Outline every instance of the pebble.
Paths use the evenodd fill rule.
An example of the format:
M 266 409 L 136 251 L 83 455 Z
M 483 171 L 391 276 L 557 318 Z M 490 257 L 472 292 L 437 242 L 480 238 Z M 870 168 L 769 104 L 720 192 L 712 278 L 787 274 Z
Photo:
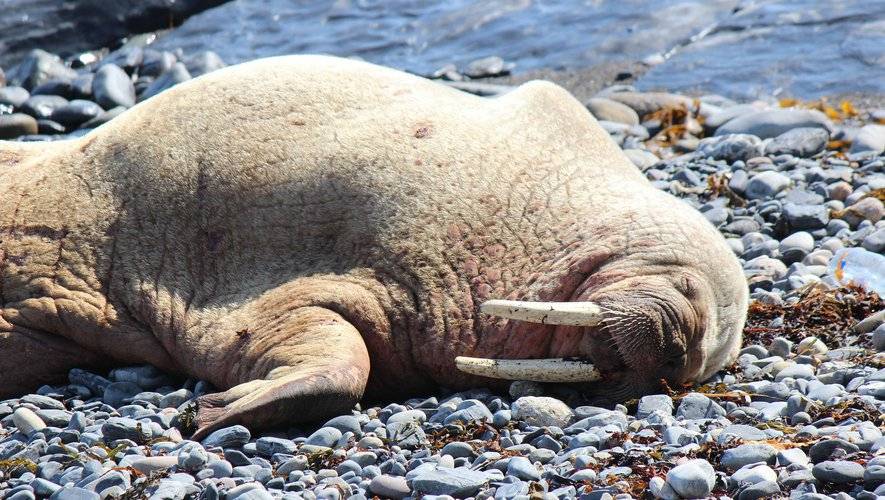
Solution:
M 191 76 L 184 64 L 177 62 L 167 71 L 161 75 L 148 86 L 138 98 L 141 101 L 154 96 L 178 84 L 191 79 Z
M 724 160 L 730 163 L 738 161 L 746 161 L 752 158 L 759 157 L 762 153 L 762 144 L 760 139 L 754 135 L 742 134 L 729 134 L 731 135 L 718 136 L 702 139 L 698 145 L 696 152 L 700 157 L 707 157 L 717 160 Z
M 829 134 L 824 128 L 804 127 L 792 129 L 779 135 L 766 145 L 765 150 L 765 154 L 770 156 L 787 155 L 804 158 L 810 157 L 824 150 L 829 139 Z
M 666 483 L 679 495 L 684 498 L 706 498 L 712 490 L 715 484 L 715 472 L 710 463 L 703 459 L 693 459 L 675 467 L 667 473 Z
M 205 438 L 201 441 L 204 447 L 240 448 L 251 440 L 251 433 L 247 428 L 241 425 L 235 425 L 228 427 L 222 428 L 212 432 Z
M 730 469 L 739 469 L 749 464 L 760 462 L 773 462 L 775 456 L 777 451 L 773 446 L 763 443 L 746 443 L 724 451 L 720 459 L 722 465 Z
M 91 101 L 77 99 L 71 101 L 63 106 L 58 108 L 53 111 L 50 118 L 52 120 L 70 128 L 75 128 L 88 121 L 100 115 L 103 111 L 99 105 Z
M 8 72 L 6 76 L 9 83 L 23 87 L 30 90 L 52 80 L 71 80 L 78 76 L 76 72 L 65 65 L 60 57 L 40 49 L 33 49 L 20 64 Z
M 475 495 L 489 480 L 485 473 L 459 467 L 451 469 L 441 468 L 420 473 L 412 479 L 411 484 L 415 492 L 427 495 L 448 495 L 456 497 L 466 497 Z
M 46 424 L 36 413 L 29 409 L 24 407 L 19 407 L 12 413 L 12 423 L 19 431 L 26 436 L 42 430 L 46 428 Z
M 602 97 L 595 97 L 588 100 L 585 105 L 597 120 L 602 120 L 623 123 L 629 125 L 637 125 L 640 123 L 638 114 L 633 109 L 626 105 L 616 101 Z
M 869 124 L 862 127 L 855 136 L 850 149 L 850 153 L 871 152 L 878 154 L 885 152 L 885 125 L 879 124 Z
M 523 421 L 531 425 L 542 427 L 550 426 L 565 427 L 570 423 L 573 418 L 574 414 L 570 407 L 561 401 L 554 398 L 546 397 L 536 397 L 528 396 L 517 399 L 511 406 L 512 418 L 519 421 Z
M 118 106 L 126 108 L 132 107 L 135 103 L 136 97 L 134 85 L 129 75 L 117 65 L 110 63 L 102 66 L 96 71 L 92 86 L 93 94 L 97 103 L 104 109 L 111 109 Z
M 14 86 L 7 86 L 5 87 L 0 87 L 0 105 L 10 106 L 13 108 L 20 108 L 28 99 L 30 97 L 30 93 L 25 88 Z
M 815 464 L 812 470 L 814 477 L 821 481 L 835 483 L 839 484 L 850 483 L 863 479 L 864 471 L 864 467 L 856 462 L 839 460 L 837 461 L 825 461 Z
M 35 134 L 39 131 L 37 120 L 27 114 L 21 113 L 11 113 L 13 114 L 0 115 L 0 140 L 13 139 L 22 135 Z
M 772 171 L 764 171 L 751 177 L 747 183 L 745 191 L 746 196 L 750 199 L 771 199 L 777 194 L 788 188 L 792 183 L 790 178 L 778 172 Z
M 372 479 L 367 490 L 373 494 L 383 498 L 401 499 L 407 497 L 411 491 L 404 477 L 385 475 L 381 475 Z

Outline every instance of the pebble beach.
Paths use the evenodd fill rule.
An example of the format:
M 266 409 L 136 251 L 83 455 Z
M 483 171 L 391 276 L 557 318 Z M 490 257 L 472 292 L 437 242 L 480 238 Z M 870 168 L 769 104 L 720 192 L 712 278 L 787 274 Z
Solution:
M 738 361 L 700 386 L 674 387 L 611 407 L 589 406 L 576 394 L 557 392 L 539 383 L 515 382 L 506 395 L 479 388 L 466 392 L 441 391 L 405 401 L 373 402 L 315 425 L 261 432 L 238 425 L 218 430 L 199 442 L 190 441 L 195 397 L 216 390 L 204 381 L 178 378 L 149 366 L 122 367 L 103 373 L 72 369 L 65 384 L 34 388 L 36 392 L 0 402 L 0 497 L 7 499 L 260 499 L 463 498 L 492 499 L 765 498 L 871 500 L 885 496 L 885 301 L 876 293 L 885 290 L 885 113 L 876 98 L 859 106 L 849 100 L 789 99 L 773 95 L 750 99 L 722 95 L 640 91 L 629 83 L 610 81 L 580 101 L 651 183 L 694 206 L 721 232 L 743 266 L 752 302 Z M 66 59 L 36 48 L 15 66 L 0 69 L 0 140 L 51 141 L 81 136 L 155 94 L 226 65 L 214 51 L 155 50 L 149 44 Z M 514 67 L 501 57 L 484 57 L 462 65 L 445 65 L 427 76 L 464 91 L 493 98 L 514 88 L 504 78 Z

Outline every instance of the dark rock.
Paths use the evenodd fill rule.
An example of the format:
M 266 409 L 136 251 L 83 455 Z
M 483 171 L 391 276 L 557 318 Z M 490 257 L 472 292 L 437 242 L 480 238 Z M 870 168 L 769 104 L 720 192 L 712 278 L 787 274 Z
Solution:
M 139 68 L 138 73 L 140 77 L 158 77 L 172 69 L 174 65 L 178 62 L 176 56 L 170 52 L 166 51 L 158 51 L 151 49 L 145 49 L 142 62 Z
M 54 111 L 68 104 L 69 101 L 63 97 L 51 95 L 43 95 L 41 96 L 32 96 L 23 103 L 21 107 L 21 111 L 30 115 L 37 119 L 49 119 Z
M 31 116 L 21 113 L 15 113 L 7 115 L 0 115 L 0 139 L 13 139 L 23 135 L 36 134 L 39 129 L 37 121 Z
M 92 87 L 96 102 L 104 109 L 110 109 L 120 106 L 128 108 L 135 104 L 135 91 L 133 83 L 130 77 L 125 71 L 115 64 L 105 64 L 96 72 Z
M 7 76 L 10 82 L 15 85 L 21 86 L 29 90 L 33 89 L 47 82 L 55 80 L 68 81 L 73 80 L 77 75 L 76 71 L 66 66 L 58 56 L 40 49 L 35 49 L 30 51 L 25 59 L 18 65 L 11 70 Z M 4 31 L 4 36 L 8 35 Z
M 113 64 L 123 69 L 126 73 L 131 75 L 143 63 L 144 52 L 142 48 L 137 46 L 126 47 L 114 52 L 102 60 L 98 66 L 100 68 L 107 64 Z
M 185 58 L 184 63 L 192 77 L 196 77 L 225 67 L 226 65 L 219 55 L 212 51 L 207 50 L 198 53 L 193 56 Z
M 839 484 L 852 483 L 863 478 L 864 470 L 863 465 L 855 462 L 838 460 L 840 461 L 826 461 L 818 463 L 813 467 L 812 472 L 815 478 L 821 481 L 835 483 Z
M 2 5 L 3 12 L 11 15 L 0 15 L 0 33 L 4 34 L 0 47 L 0 64 L 7 67 L 22 60 L 33 47 L 40 47 L 67 57 L 81 52 L 115 44 L 121 39 L 133 33 L 143 33 L 178 25 L 191 15 L 224 2 L 220 0 L 118 0 L 111 2 L 104 0 L 79 0 L 75 2 L 60 2 L 56 0 L 5 0 Z
M 116 107 L 109 110 L 82 124 L 80 128 L 94 128 L 110 121 L 126 111 L 126 108 L 122 107 Z
M 150 84 L 139 97 L 139 101 L 147 99 L 177 84 L 189 80 L 191 77 L 183 63 L 175 63 L 171 69 L 159 77 Z
M 826 206 L 820 205 L 801 205 L 793 203 L 786 203 L 783 207 L 783 218 L 780 222 L 780 229 L 785 233 L 804 230 L 812 230 L 821 228 L 825 228 L 829 220 L 829 212 Z
M 848 453 L 854 453 L 860 450 L 858 446 L 854 444 L 841 439 L 834 438 L 832 439 L 827 439 L 814 444 L 809 450 L 809 457 L 812 463 L 818 463 L 829 459 L 834 452 L 838 449 L 843 450 Z
M 54 121 L 46 119 L 37 120 L 38 126 L 38 133 L 51 135 L 54 134 L 63 134 L 66 130 L 64 126 Z
M 99 105 L 91 101 L 77 99 L 72 101 L 52 112 L 51 119 L 69 128 L 75 128 L 84 123 L 100 115 L 103 111 Z

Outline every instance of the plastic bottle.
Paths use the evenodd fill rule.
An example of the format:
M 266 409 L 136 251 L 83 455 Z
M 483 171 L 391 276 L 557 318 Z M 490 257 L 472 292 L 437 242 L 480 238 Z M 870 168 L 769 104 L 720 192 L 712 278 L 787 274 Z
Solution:
M 835 253 L 828 267 L 828 274 L 834 278 L 839 283 L 845 285 L 852 283 L 885 297 L 885 256 L 857 247 L 840 249 Z

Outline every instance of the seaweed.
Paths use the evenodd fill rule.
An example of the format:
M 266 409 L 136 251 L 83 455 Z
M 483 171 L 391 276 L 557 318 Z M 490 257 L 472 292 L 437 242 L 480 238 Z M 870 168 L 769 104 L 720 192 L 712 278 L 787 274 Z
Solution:
M 12 458 L 10 459 L 0 460 L 0 472 L 10 475 L 23 469 L 32 473 L 36 473 L 37 468 L 37 464 L 32 460 L 24 458 Z

